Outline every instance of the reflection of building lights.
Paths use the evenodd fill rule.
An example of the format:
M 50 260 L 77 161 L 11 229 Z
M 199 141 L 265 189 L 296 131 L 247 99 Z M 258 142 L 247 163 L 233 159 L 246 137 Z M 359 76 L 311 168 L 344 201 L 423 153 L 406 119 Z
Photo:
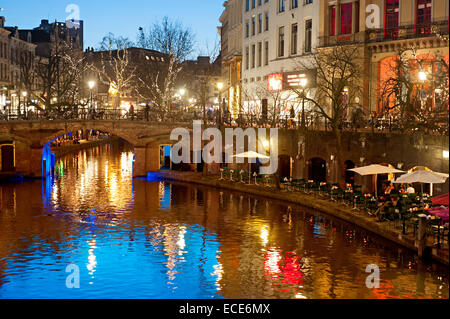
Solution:
M 295 298 L 300 299 L 306 299 L 308 298 L 300 293 L 297 293 L 295 296 Z
M 269 231 L 268 227 L 267 225 L 263 225 L 261 230 L 260 237 L 264 246 L 265 245 L 268 243 Z
M 181 226 L 180 229 L 180 231 L 178 235 L 178 240 L 176 243 L 180 251 L 179 250 L 179 255 L 182 255 L 184 249 L 186 245 L 185 240 L 186 228 L 185 226 Z
M 91 274 L 92 276 L 95 271 L 95 268 L 97 264 L 96 257 L 94 253 L 94 249 L 98 247 L 96 247 L 96 241 L 94 237 L 92 240 L 88 242 L 89 246 L 89 252 L 87 268 L 89 272 L 90 276 Z
M 221 264 L 219 260 L 217 265 L 213 265 L 214 270 L 211 274 L 211 276 L 217 276 L 215 284 L 219 292 L 221 289 L 219 282 L 220 282 L 223 276 L 223 272 L 224 273 L 222 264 Z M 216 257 L 218 261 L 219 259 L 219 255 L 217 255 Z
M 262 143 L 265 148 L 267 148 L 269 145 L 269 141 L 265 139 L 265 141 L 264 139 Z
M 447 150 L 443 150 L 443 157 L 444 159 L 448 159 L 449 157 L 449 151 Z
M 282 259 L 280 252 L 277 250 L 272 249 L 272 250 L 267 251 L 267 254 L 265 262 L 265 269 L 267 273 L 271 275 L 278 274 L 280 271 L 279 263 Z

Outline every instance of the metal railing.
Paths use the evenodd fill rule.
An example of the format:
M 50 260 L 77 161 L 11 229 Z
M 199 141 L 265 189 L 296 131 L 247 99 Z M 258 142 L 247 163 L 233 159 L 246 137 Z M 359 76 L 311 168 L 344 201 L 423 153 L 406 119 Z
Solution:
M 279 115 L 275 117 L 268 116 L 264 117 L 262 114 L 243 113 L 239 114 L 236 118 L 232 118 L 230 113 L 221 116 L 219 112 L 208 112 L 204 118 L 203 112 L 196 112 L 177 110 L 172 110 L 163 114 L 159 112 L 144 110 L 139 110 L 136 112 L 123 112 L 119 110 L 109 109 L 100 109 L 76 108 L 78 109 L 61 112 L 29 112 L 20 114 L 0 112 L 0 122 L 43 121 L 55 121 L 59 120 L 68 121 L 99 120 L 122 121 L 136 121 L 154 124 L 176 123 L 181 125 L 190 126 L 194 120 L 200 120 L 208 126 L 227 127 L 240 127 L 245 128 L 252 127 L 259 128 L 257 127 L 288 129 L 303 129 L 311 131 L 331 131 L 332 129 L 328 119 L 317 113 L 313 112 L 305 112 L 304 128 L 300 118 L 283 117 Z M 361 115 L 357 117 L 354 116 L 348 119 L 344 119 L 338 124 L 341 131 L 380 133 L 385 132 L 401 132 L 405 133 L 405 129 L 400 121 L 387 114 L 379 116 L 373 116 Z M 448 134 L 448 124 L 446 127 L 445 122 L 448 117 L 448 112 L 443 117 L 440 125 L 444 130 L 439 134 Z
M 422 25 L 409 25 L 392 28 L 371 29 L 357 33 L 336 35 L 323 36 L 319 37 L 319 47 L 322 47 L 338 45 L 359 43 L 360 44 L 409 39 L 428 37 L 434 37 L 438 35 L 443 36 L 449 34 L 448 20 L 436 21 L 430 24 Z

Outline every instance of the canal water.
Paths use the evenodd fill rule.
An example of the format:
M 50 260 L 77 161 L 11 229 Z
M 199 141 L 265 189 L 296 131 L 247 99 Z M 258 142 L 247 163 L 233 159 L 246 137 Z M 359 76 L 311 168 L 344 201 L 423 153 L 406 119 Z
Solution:
M 55 175 L 43 182 L 39 180 L 0 184 L 0 298 L 365 298 L 449 298 L 449 269 L 437 264 L 420 262 L 412 253 L 353 226 L 302 207 L 239 193 L 174 182 L 167 182 L 148 179 L 132 179 L 133 152 L 125 145 L 104 145 L 56 160 Z M 374 283 L 365 268 L 369 265 L 380 270 L 379 288 L 367 286 L 365 282 Z

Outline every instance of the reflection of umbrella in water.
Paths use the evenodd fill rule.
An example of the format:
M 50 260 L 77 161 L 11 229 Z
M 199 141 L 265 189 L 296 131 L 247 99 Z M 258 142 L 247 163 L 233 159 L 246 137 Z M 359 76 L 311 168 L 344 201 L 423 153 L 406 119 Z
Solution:
M 448 176 L 448 175 L 441 173 L 434 172 L 430 170 L 419 169 L 414 171 L 410 173 L 405 174 L 397 178 L 393 183 L 421 183 L 421 192 L 423 195 L 423 183 L 428 183 L 432 184 L 439 183 L 444 183 Z
M 266 155 L 261 154 L 254 151 L 248 151 L 238 154 L 234 155 L 234 157 L 239 158 L 244 158 L 253 159 L 251 158 L 257 159 L 255 158 L 264 159 L 269 159 L 270 157 Z M 251 163 L 249 160 L 249 183 L 250 185 L 251 177 Z
M 371 165 L 349 169 L 347 170 L 352 171 L 353 171 L 363 176 L 368 175 L 375 175 L 375 195 L 377 198 L 377 175 L 380 174 L 385 174 L 400 173 L 404 172 L 404 171 L 393 168 L 390 167 L 377 164 L 373 164 Z

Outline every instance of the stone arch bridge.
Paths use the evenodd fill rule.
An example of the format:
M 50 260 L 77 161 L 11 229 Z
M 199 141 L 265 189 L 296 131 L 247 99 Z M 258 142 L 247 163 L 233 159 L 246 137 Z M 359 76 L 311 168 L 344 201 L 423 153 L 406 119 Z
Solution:
M 171 144 L 175 141 L 170 141 L 170 133 L 174 128 L 181 127 L 188 127 L 189 123 L 160 123 L 136 121 L 90 120 L 56 120 L 54 121 L 16 121 L 0 122 L 0 145 L 12 145 L 14 149 L 15 172 L 24 176 L 39 177 L 43 177 L 42 159 L 44 146 L 49 142 L 62 135 L 80 130 L 87 130 L 92 129 L 106 132 L 126 140 L 134 146 L 135 160 L 133 170 L 133 176 L 143 176 L 149 171 L 159 171 L 159 146 L 162 144 Z

